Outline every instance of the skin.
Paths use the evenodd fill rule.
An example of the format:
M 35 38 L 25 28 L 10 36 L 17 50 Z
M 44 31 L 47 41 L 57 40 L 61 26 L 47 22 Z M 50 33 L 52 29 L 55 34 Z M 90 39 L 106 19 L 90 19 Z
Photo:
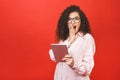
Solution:
M 68 39 L 69 43 L 72 43 L 75 38 L 76 33 L 77 34 L 81 24 L 80 20 L 79 22 L 75 22 L 73 19 L 72 22 L 71 22 L 68 21 L 67 25 L 68 23 L 69 33 L 69 38 Z M 67 63 L 70 67 L 73 67 L 74 63 L 74 57 L 73 59 L 72 55 L 65 55 L 65 56 L 62 60 Z M 77 13 L 79 12 L 72 12 L 69 14 L 69 18 L 73 18 L 78 17 L 80 18 L 79 14 Z

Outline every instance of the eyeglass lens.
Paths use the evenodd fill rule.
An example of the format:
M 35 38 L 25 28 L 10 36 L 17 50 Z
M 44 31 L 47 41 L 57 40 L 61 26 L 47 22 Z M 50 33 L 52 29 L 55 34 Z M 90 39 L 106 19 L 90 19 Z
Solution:
M 71 23 L 72 21 L 77 22 L 81 21 L 80 20 L 80 18 L 79 17 L 71 18 L 69 16 L 68 22 Z

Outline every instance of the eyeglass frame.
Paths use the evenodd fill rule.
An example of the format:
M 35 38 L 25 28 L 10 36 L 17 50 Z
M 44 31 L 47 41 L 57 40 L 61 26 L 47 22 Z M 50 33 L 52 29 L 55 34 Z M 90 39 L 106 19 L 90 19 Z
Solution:
M 80 17 L 76 17 L 72 18 L 69 17 L 68 19 L 68 23 L 72 23 L 74 21 L 76 23 L 80 22 L 80 20 L 81 22 Z

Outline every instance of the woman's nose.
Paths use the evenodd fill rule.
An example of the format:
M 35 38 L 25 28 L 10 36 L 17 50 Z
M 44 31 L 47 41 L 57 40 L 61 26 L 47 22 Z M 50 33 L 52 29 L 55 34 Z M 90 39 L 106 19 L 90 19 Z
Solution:
M 76 21 L 72 20 L 71 23 L 74 24 L 75 22 Z

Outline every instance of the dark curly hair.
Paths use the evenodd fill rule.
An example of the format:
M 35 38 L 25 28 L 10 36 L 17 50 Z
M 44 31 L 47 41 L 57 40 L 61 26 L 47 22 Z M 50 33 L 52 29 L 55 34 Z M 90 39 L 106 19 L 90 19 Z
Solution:
M 67 39 L 69 35 L 69 31 L 67 22 L 68 20 L 69 14 L 72 12 L 78 12 L 81 20 L 81 24 L 79 30 L 81 32 L 85 35 L 87 33 L 91 33 L 90 26 L 87 18 L 84 13 L 79 7 L 75 5 L 71 5 L 71 6 L 66 8 L 61 15 L 58 21 L 56 32 L 56 36 L 58 41 L 60 40 L 64 40 L 63 41 Z

